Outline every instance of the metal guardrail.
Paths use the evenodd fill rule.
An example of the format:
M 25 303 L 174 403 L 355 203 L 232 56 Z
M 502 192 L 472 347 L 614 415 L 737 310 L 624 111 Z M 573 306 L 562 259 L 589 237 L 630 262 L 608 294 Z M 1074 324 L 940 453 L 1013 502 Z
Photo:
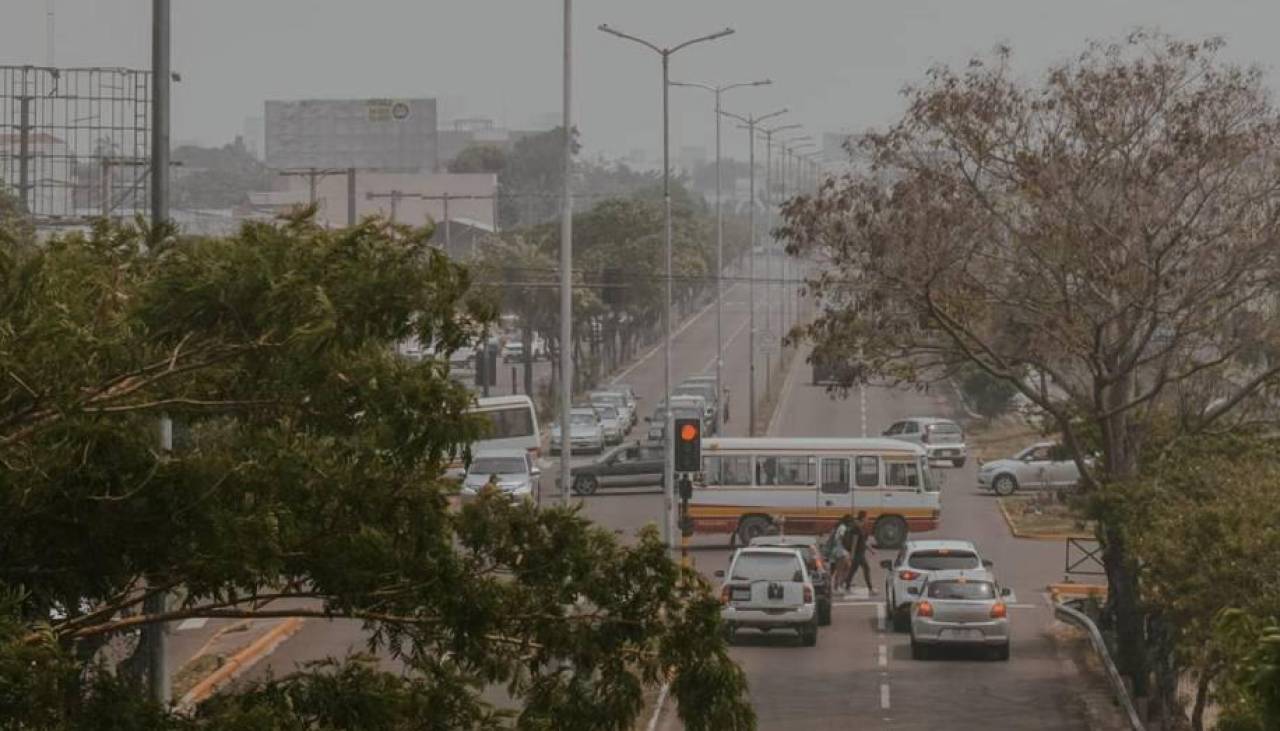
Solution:
M 1088 633 L 1095 650 L 1102 661 L 1116 700 L 1121 706 L 1133 731 L 1146 731 L 1145 725 L 1142 721 L 1125 686 L 1118 670 L 1113 661 L 1103 638 L 1095 623 L 1085 614 L 1059 603 L 1054 604 L 1054 615 L 1059 619 L 1082 628 Z

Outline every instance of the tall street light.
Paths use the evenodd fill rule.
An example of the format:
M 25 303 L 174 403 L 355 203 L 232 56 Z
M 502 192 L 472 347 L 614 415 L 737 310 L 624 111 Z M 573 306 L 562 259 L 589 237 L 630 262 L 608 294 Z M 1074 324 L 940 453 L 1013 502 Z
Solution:
M 717 354 L 715 363 L 716 393 L 723 400 L 724 394 L 722 379 L 723 347 L 722 318 L 722 277 L 724 265 L 723 258 L 722 178 L 721 129 L 721 96 L 723 92 L 737 88 L 771 85 L 771 80 L 766 79 L 760 81 L 736 83 L 718 86 L 696 82 L 671 81 L 670 86 L 698 88 L 713 92 L 715 101 L 715 165 L 716 175 L 715 198 L 717 247 L 716 288 L 716 322 Z M 717 409 L 715 424 L 717 434 L 722 430 L 722 409 Z
M 755 247 L 756 232 L 755 217 L 756 202 L 755 197 L 755 170 L 754 145 L 757 126 L 762 122 L 786 113 L 788 109 L 784 108 L 761 116 L 743 116 L 722 110 L 721 114 L 740 121 L 743 128 L 748 131 L 749 149 L 749 228 L 750 232 L 749 251 L 749 326 L 749 386 L 748 403 L 749 417 L 748 432 L 749 436 L 755 436 L 755 411 L 756 407 L 755 390 L 756 381 L 755 374 L 756 349 L 755 342 L 756 331 L 755 320 Z
M 664 501 L 663 534 L 668 549 L 674 545 L 674 451 L 673 418 L 670 401 L 671 395 L 672 287 L 672 221 L 670 187 L 669 140 L 669 67 L 670 57 L 677 52 L 692 45 L 728 36 L 734 32 L 730 27 L 718 32 L 688 40 L 671 47 L 664 48 L 645 40 L 619 31 L 601 23 L 598 30 L 643 45 L 658 54 L 661 59 L 662 79 L 663 139 L 663 183 L 665 218 L 665 251 L 666 269 L 665 276 L 664 341 L 664 401 L 666 405 L 664 420 Z
M 778 359 L 781 363 L 781 313 L 776 332 L 772 324 L 771 304 L 775 290 L 773 278 L 774 261 L 777 257 L 776 248 L 772 233 L 773 229 L 774 188 L 772 179 L 773 137 L 775 133 L 802 128 L 802 124 L 794 123 L 767 128 L 760 128 L 766 139 L 766 182 L 765 186 L 766 240 L 768 247 L 768 257 L 766 261 L 766 330 L 773 333 L 779 343 Z M 771 384 L 769 355 L 766 353 L 766 383 Z
M 787 198 L 789 177 L 792 173 L 789 161 L 796 149 L 813 144 L 811 134 L 795 137 L 781 139 L 781 199 L 784 203 Z M 788 257 L 784 255 L 782 261 L 782 273 L 784 288 L 784 295 L 782 299 L 783 315 L 782 331 L 789 331 L 795 320 L 795 310 L 793 298 L 796 290 L 791 280 L 793 276 L 787 269 L 795 269 Z M 788 314 L 788 304 L 792 305 Z M 790 295 L 785 294 L 790 291 Z
M 570 420 L 573 381 L 571 344 L 572 334 L 572 209 L 571 184 L 573 141 L 571 113 L 572 69 L 572 0 L 563 0 L 563 35 L 562 124 L 564 133 L 562 156 L 563 174 L 561 202 L 560 253 L 560 360 L 561 381 L 559 411 L 561 430 L 560 484 L 562 501 L 567 505 L 571 502 L 571 460 L 572 446 Z

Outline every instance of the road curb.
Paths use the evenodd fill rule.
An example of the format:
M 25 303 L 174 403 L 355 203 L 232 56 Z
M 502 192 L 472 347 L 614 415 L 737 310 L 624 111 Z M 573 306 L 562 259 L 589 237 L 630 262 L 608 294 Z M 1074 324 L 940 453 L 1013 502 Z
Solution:
M 1021 531 L 1017 529 L 1014 522 L 1002 500 L 997 495 L 996 503 L 1007 526 L 1012 536 L 1019 539 L 1030 540 L 1051 541 L 1055 542 L 1064 541 L 1070 538 L 1089 539 L 1094 536 L 1081 533 L 1033 533 Z
M 246 647 L 228 658 L 227 662 L 197 683 L 191 689 L 177 704 L 181 708 L 191 708 L 204 701 L 214 693 L 218 687 L 241 675 L 262 659 L 269 655 L 282 643 L 299 630 L 304 622 L 302 618 L 287 618 L 256 639 Z

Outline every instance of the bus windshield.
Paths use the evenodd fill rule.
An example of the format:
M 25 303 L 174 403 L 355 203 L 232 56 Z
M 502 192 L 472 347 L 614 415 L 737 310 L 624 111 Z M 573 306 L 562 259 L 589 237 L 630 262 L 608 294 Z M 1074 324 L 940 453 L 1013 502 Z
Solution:
M 532 436 L 534 433 L 533 414 L 527 406 L 516 406 L 511 408 L 483 411 L 479 413 L 488 422 L 482 439 L 503 439 Z

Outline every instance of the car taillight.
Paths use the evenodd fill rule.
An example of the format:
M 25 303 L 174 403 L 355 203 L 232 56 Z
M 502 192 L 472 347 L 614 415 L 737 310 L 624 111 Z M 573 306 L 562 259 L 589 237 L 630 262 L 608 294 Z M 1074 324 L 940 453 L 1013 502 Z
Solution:
M 898 575 L 899 579 L 906 581 L 913 581 L 919 578 L 921 575 L 920 573 L 912 570 L 901 570 Z
M 1005 603 L 1001 602 L 996 602 L 992 607 L 990 613 L 990 617 L 994 619 L 1002 619 L 1007 617 L 1007 607 Z
M 920 617 L 934 617 L 934 611 L 932 605 L 926 600 L 922 600 L 916 604 L 916 615 Z
M 728 584 L 722 587 L 720 598 L 720 602 L 723 604 L 728 604 L 730 600 L 731 592 L 731 588 Z
M 813 590 L 812 586 L 806 585 L 803 588 L 803 599 L 804 603 L 808 604 L 813 602 Z

